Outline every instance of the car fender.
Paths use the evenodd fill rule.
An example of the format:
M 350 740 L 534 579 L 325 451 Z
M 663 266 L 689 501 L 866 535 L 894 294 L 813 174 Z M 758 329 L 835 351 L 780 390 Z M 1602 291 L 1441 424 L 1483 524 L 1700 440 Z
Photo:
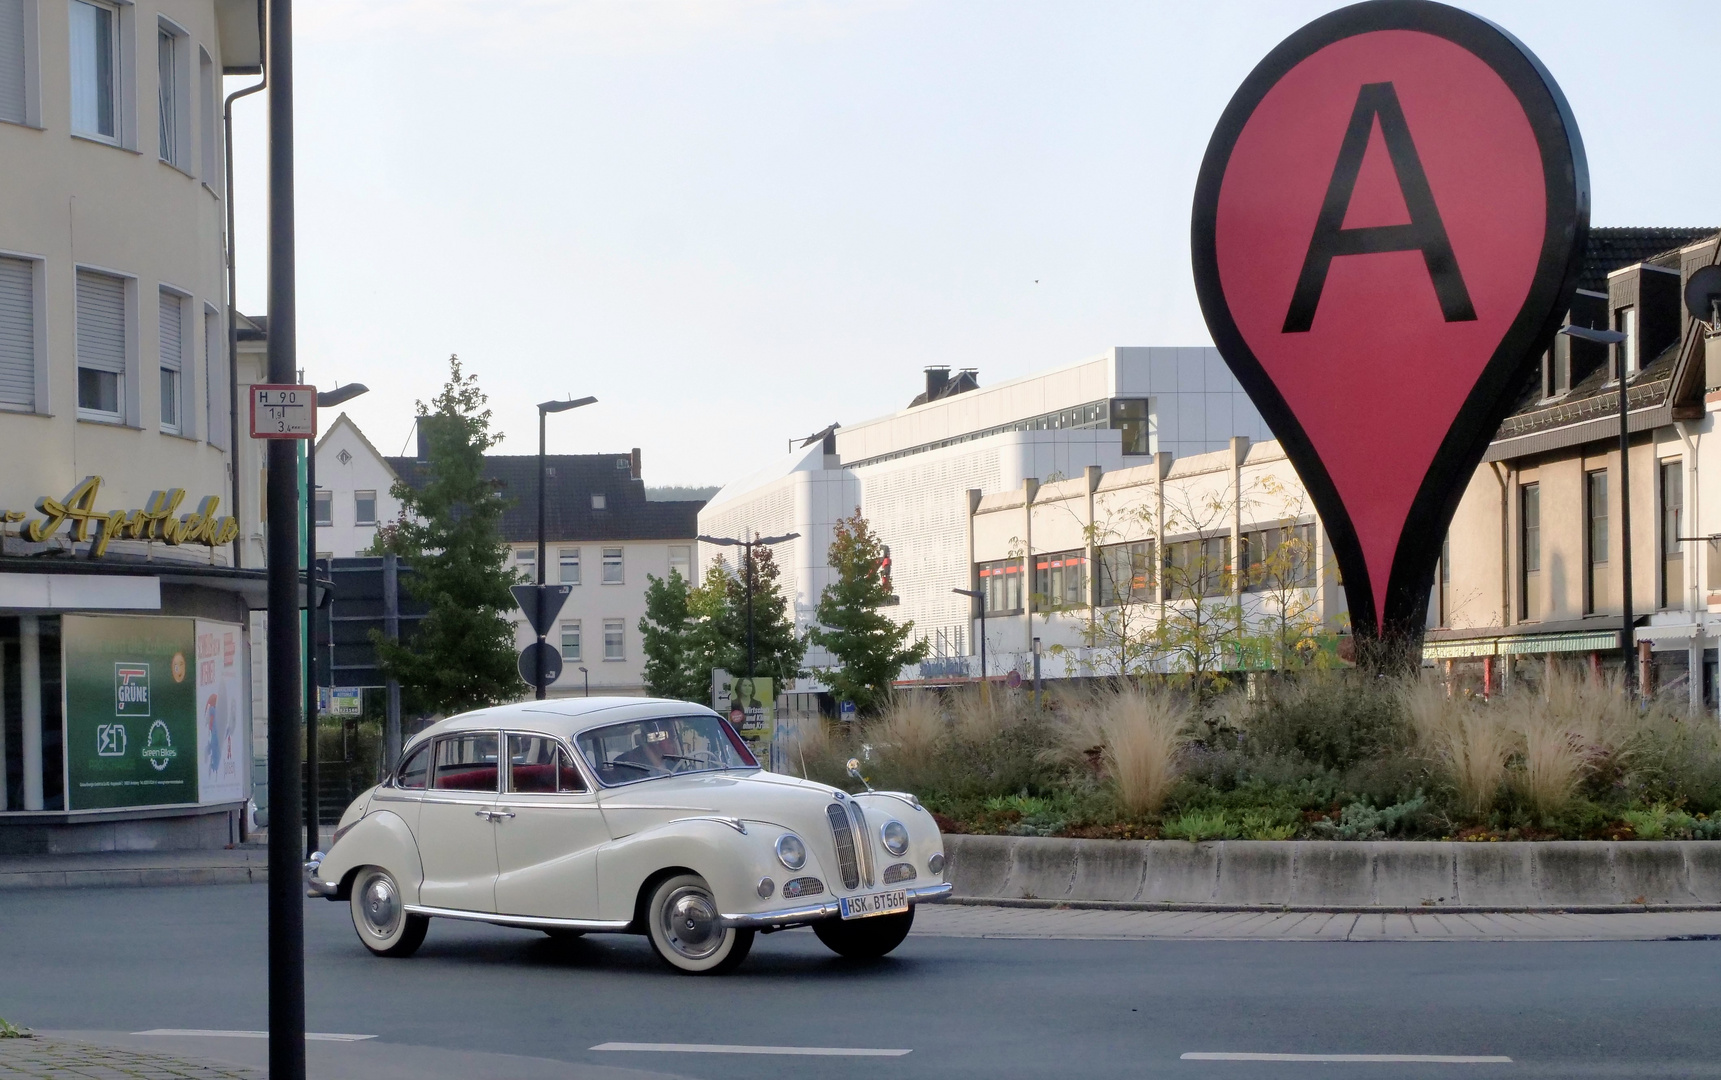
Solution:
M 318 872 L 320 880 L 339 883 L 341 889 L 334 898 L 346 900 L 350 886 L 349 875 L 359 867 L 373 865 L 381 867 L 395 877 L 404 903 L 416 905 L 423 874 L 419 851 L 407 823 L 398 815 L 390 811 L 374 811 L 353 824 L 325 855 Z
M 632 921 L 642 888 L 655 876 L 666 869 L 685 868 L 706 879 L 722 913 L 750 911 L 765 905 L 757 893 L 759 878 L 770 876 L 778 889 L 789 874 L 774 857 L 774 842 L 785 829 L 768 823 L 716 817 L 691 817 L 672 821 L 608 844 L 598 855 L 600 919 Z M 796 873 L 818 875 L 817 862 L 810 857 L 808 867 Z

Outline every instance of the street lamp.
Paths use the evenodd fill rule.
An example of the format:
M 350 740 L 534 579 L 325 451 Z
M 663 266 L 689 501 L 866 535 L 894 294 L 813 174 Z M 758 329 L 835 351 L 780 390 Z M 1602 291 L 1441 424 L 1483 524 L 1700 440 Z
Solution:
M 594 403 L 598 400 L 591 395 L 580 399 L 544 402 L 537 405 L 539 416 L 537 547 L 536 565 L 537 569 L 537 601 L 539 609 L 534 620 L 535 626 L 543 626 L 542 608 L 546 578 L 546 549 L 545 526 L 546 484 L 545 421 L 547 414 L 566 411 Z M 535 698 L 542 701 L 546 696 L 543 666 L 543 647 L 533 651 L 536 665 Z M 541 647 L 545 642 L 545 633 L 538 633 L 537 642 Z
M 305 669 L 305 709 L 307 732 L 305 753 L 306 781 L 309 791 L 305 815 L 307 852 L 320 850 L 319 760 L 317 743 L 319 698 L 317 671 L 318 631 L 314 598 L 315 586 L 314 570 L 317 546 L 316 483 L 315 469 L 316 445 L 312 441 L 306 452 L 306 514 L 305 593 L 307 645 Z M 339 385 L 331 391 L 316 393 L 316 406 L 320 408 L 337 406 L 368 392 L 368 387 L 360 383 Z
M 1632 566 L 1630 518 L 1629 483 L 1628 381 L 1624 351 L 1617 348 L 1629 338 L 1624 332 L 1568 325 L 1560 327 L 1560 333 L 1579 340 L 1616 348 L 1619 380 L 1618 437 L 1621 462 L 1620 477 L 1621 518 L 1622 612 L 1621 644 L 1624 663 L 1624 691 L 1629 700 L 1634 690 L 1635 637 L 1632 588 Z
M 981 673 L 981 681 L 984 688 L 987 676 L 986 645 L 986 631 L 985 627 L 986 613 L 986 597 L 983 590 L 974 590 L 955 588 L 952 593 L 966 596 L 978 602 L 980 615 L 980 655 L 982 668 Z
M 589 697 L 589 670 L 581 665 L 578 669 L 582 675 L 584 684 L 584 696 Z
M 745 549 L 744 590 L 747 613 L 747 676 L 749 680 L 755 679 L 755 655 L 753 609 L 753 547 L 760 545 L 772 545 L 799 538 L 800 533 L 793 532 L 779 536 L 761 537 L 756 535 L 750 540 L 698 535 L 696 540 L 725 547 L 739 546 Z

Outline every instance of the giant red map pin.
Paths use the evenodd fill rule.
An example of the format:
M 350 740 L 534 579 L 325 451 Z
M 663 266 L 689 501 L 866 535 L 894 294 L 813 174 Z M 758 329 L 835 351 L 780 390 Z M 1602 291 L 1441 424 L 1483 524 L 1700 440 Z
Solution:
M 1521 42 L 1482 18 L 1426 0 L 1377 0 L 1335 11 L 1292 34 L 1253 70 L 1225 109 L 1203 160 L 1194 201 L 1191 248 L 1199 300 L 1216 345 L 1284 447 L 1319 511 L 1343 576 L 1353 627 L 1362 636 L 1420 635 L 1440 546 L 1458 501 L 1503 418 L 1570 305 L 1588 230 L 1588 178 L 1581 142 L 1567 103 L 1549 73 Z

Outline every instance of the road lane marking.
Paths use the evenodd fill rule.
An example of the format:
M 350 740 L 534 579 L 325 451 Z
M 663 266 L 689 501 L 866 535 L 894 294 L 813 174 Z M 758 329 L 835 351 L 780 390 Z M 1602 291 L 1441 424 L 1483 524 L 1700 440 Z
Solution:
M 785 1046 L 666 1043 L 606 1042 L 589 1048 L 594 1051 L 618 1051 L 815 1056 L 897 1057 L 912 1053 L 908 1049 L 849 1048 Z
M 243 1030 L 187 1029 L 151 1029 L 131 1033 L 137 1035 L 196 1037 L 267 1038 L 271 1034 L 266 1031 Z M 307 1041 L 346 1042 L 357 1042 L 376 1038 L 376 1035 L 357 1034 L 306 1032 L 305 1037 Z
M 1512 1058 L 1505 1056 L 1401 1054 L 1319 1054 L 1188 1052 L 1181 1055 L 1181 1060 L 1210 1061 L 1342 1063 L 1431 1063 L 1454 1064 L 1497 1064 L 1512 1063 Z

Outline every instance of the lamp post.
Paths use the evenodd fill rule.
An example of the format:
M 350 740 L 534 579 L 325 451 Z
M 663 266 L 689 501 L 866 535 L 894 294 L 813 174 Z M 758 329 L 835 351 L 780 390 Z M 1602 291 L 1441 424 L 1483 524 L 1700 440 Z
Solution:
M 1560 333 L 1576 339 L 1615 348 L 1619 379 L 1618 442 L 1621 461 L 1620 478 L 1621 518 L 1622 612 L 1621 645 L 1624 671 L 1623 686 L 1628 700 L 1634 693 L 1635 638 L 1632 587 L 1632 566 L 1629 487 L 1628 374 L 1625 369 L 1625 354 L 1618 347 L 1628 339 L 1624 332 L 1566 325 L 1560 328 Z
M 306 446 L 306 523 L 305 584 L 306 624 L 305 703 L 307 732 L 305 754 L 308 795 L 305 815 L 307 852 L 316 852 L 320 849 L 319 790 L 319 754 L 317 742 L 319 700 L 317 671 L 318 641 L 314 572 L 317 546 L 316 481 L 315 464 L 317 444 L 313 441 Z M 317 408 L 338 406 L 369 391 L 363 383 L 339 385 L 334 390 L 316 393 Z
M 583 665 L 578 668 L 582 675 L 584 686 L 584 696 L 589 698 L 589 670 Z
M 535 614 L 534 625 L 543 625 L 542 606 L 546 576 L 546 548 L 545 525 L 546 491 L 546 452 L 545 448 L 546 430 L 545 419 L 548 413 L 557 413 L 595 403 L 597 399 L 591 395 L 580 399 L 538 403 L 539 421 L 537 536 L 536 570 L 537 574 L 537 602 L 540 608 Z M 538 701 L 546 698 L 543 665 L 543 648 L 534 651 L 536 665 L 535 696 Z M 541 647 L 545 642 L 545 635 L 539 632 L 537 642 Z
M 753 547 L 760 545 L 770 546 L 800 537 L 800 533 L 793 532 L 779 536 L 761 537 L 756 535 L 750 540 L 699 535 L 695 538 L 700 541 L 726 547 L 739 546 L 745 549 L 745 564 L 743 569 L 747 627 L 747 676 L 750 681 L 755 678 L 755 655 L 753 605 Z
M 966 596 L 978 602 L 980 615 L 980 636 L 981 682 L 983 689 L 986 685 L 987 673 L 986 646 L 986 597 L 983 590 L 974 590 L 955 588 L 952 593 Z

